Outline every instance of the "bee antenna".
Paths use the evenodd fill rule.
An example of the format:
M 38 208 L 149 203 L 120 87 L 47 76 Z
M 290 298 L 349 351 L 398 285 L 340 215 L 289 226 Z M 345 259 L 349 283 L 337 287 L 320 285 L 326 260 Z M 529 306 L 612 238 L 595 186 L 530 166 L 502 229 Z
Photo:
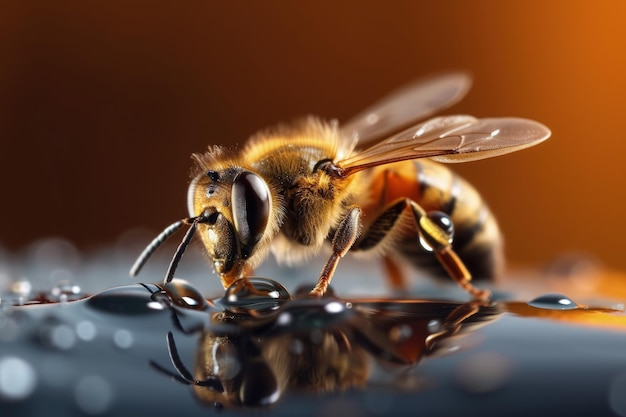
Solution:
M 172 259 L 168 268 L 164 281 L 164 283 L 170 282 L 173 278 L 176 269 L 187 247 L 194 235 L 197 229 L 197 225 L 200 223 L 207 222 L 210 218 L 204 213 L 196 217 L 182 220 L 182 222 L 187 223 L 191 222 L 189 229 L 187 230 Z
M 152 366 L 159 371 L 171 377 L 184 384 L 206 387 L 218 392 L 223 392 L 224 388 L 220 381 L 215 377 L 210 377 L 205 380 L 198 380 L 194 379 L 190 371 L 186 368 L 179 355 L 171 330 L 167 335 L 167 347 L 170 360 L 177 372 L 177 374 L 164 368 L 154 361 L 150 361 L 151 366 Z
M 146 247 L 137 259 L 130 270 L 130 276 L 134 277 L 137 275 L 150 257 L 158 248 L 163 242 L 182 227 L 182 225 L 188 223 L 189 219 L 182 219 L 168 226 L 155 238 Z

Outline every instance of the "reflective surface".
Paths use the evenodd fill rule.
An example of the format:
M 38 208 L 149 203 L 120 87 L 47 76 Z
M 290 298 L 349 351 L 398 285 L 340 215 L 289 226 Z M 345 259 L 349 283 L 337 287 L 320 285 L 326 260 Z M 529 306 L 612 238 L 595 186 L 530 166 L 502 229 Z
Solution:
M 626 415 L 626 318 L 621 310 L 582 307 L 563 295 L 551 293 L 528 301 L 497 301 L 485 305 L 477 302 L 326 297 L 321 299 L 308 298 L 305 291 L 290 293 L 279 282 L 259 277 L 253 281 L 257 291 L 239 292 L 228 291 L 221 297 L 207 301 L 189 282 L 177 280 L 163 287 L 152 284 L 137 284 L 115 287 L 87 297 L 76 284 L 65 283 L 44 294 L 35 293 L 21 281 L 2 296 L 0 315 L 0 406 L 3 416 L 50 415 L 207 415 L 219 410 L 224 414 L 270 408 L 272 415 L 457 415 L 471 410 L 474 415 Z

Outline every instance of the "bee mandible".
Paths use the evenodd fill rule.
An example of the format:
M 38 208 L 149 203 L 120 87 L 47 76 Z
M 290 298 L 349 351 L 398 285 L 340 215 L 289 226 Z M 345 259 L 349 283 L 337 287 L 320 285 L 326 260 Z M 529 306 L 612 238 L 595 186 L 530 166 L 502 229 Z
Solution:
M 331 252 L 310 295 L 323 296 L 341 258 L 349 252 L 381 255 L 391 286 L 402 288 L 407 285 L 397 262 L 407 260 L 421 267 L 433 267 L 448 275 L 475 298 L 487 299 L 491 292 L 472 286 L 471 277 L 491 279 L 497 275 L 502 263 L 501 235 L 494 217 L 475 189 L 471 185 L 440 163 L 457 163 L 498 156 L 538 144 L 550 137 L 550 129 L 535 121 L 514 117 L 478 118 L 467 115 L 442 116 L 415 123 L 457 102 L 467 91 L 471 83 L 469 75 L 454 72 L 423 79 L 394 92 L 341 126 L 311 116 L 290 125 L 282 125 L 253 135 L 240 153 L 216 145 L 203 154 L 194 154 L 195 166 L 188 192 L 189 216 L 170 225 L 149 244 L 132 267 L 130 275 L 135 276 L 149 257 L 166 239 L 184 225 L 189 226 L 170 264 L 164 280 L 170 282 L 187 246 L 195 234 L 199 235 L 215 271 L 225 289 L 237 281 L 240 285 L 251 286 L 246 279 L 270 252 L 282 263 L 297 264 L 319 253 L 326 243 L 330 243 Z M 369 142 L 374 144 L 360 151 L 356 148 Z

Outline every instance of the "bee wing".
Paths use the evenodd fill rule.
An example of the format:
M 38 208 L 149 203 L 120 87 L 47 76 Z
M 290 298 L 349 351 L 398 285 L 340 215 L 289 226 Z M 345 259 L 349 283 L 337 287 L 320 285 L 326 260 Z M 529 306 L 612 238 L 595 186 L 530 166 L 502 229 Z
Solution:
M 521 118 L 490 118 L 478 119 L 472 116 L 459 115 L 434 118 L 414 126 L 337 163 L 345 176 L 347 176 L 364 169 L 399 161 L 429 157 L 434 160 L 447 163 L 465 162 L 492 157 L 520 150 L 537 144 L 547 139 L 551 133 L 547 127 L 535 121 Z
M 456 103 L 466 94 L 471 85 L 471 79 L 468 74 L 459 72 L 452 72 L 420 79 L 389 94 L 342 125 L 340 135 L 348 142 L 364 142 L 397 132 L 401 129 Z

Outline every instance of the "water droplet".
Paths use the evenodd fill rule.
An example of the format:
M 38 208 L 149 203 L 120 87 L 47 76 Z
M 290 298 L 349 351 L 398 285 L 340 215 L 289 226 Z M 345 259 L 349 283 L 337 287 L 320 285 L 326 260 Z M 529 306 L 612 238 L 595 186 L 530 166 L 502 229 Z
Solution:
M 205 310 L 209 308 L 209 306 L 206 300 L 198 290 L 188 282 L 184 280 L 175 278 L 171 282 L 164 284 L 164 290 L 174 304 L 184 308 L 199 310 Z
M 49 323 L 41 328 L 39 332 L 40 339 L 44 344 L 59 350 L 68 350 L 75 346 L 76 340 L 76 335 L 71 327 L 67 324 Z
M 81 298 L 84 296 L 81 289 L 79 285 L 72 281 L 68 279 L 60 280 L 57 285 L 53 286 L 50 291 L 49 297 L 51 301 L 62 302 L 73 301 Z
M 97 332 L 95 326 L 92 322 L 87 320 L 83 320 L 76 324 L 76 334 L 78 338 L 84 341 L 90 341 L 94 340 Z
M 152 292 L 146 287 L 140 284 L 134 284 L 111 288 L 94 295 L 87 300 L 87 305 L 91 307 L 108 313 L 124 315 L 159 313 L 161 312 L 153 308 L 150 303 L 155 301 L 152 297 Z
M 26 278 L 22 278 L 15 281 L 11 284 L 10 289 L 11 294 L 17 295 L 23 297 L 29 297 L 32 291 L 32 285 Z
M 442 329 L 442 325 L 441 321 L 437 319 L 434 319 L 429 321 L 427 325 L 427 329 L 430 334 L 434 334 L 440 332 Z
M 114 343 L 118 348 L 123 349 L 128 349 L 132 346 L 134 342 L 134 338 L 131 332 L 124 329 L 120 329 L 114 332 L 113 339 Z
M 421 217 L 418 223 L 419 229 L 419 241 L 421 245 L 426 251 L 431 252 L 437 250 L 443 246 L 451 244 L 453 240 L 454 230 L 454 226 L 452 221 L 448 215 L 442 212 L 436 211 L 432 211 Z
M 32 296 L 32 285 L 30 281 L 25 278 L 20 278 L 20 279 L 13 281 L 10 285 L 7 293 L 0 295 L 0 302 L 2 306 L 11 306 L 22 305 L 26 303 Z
M 81 379 L 76 386 L 74 393 L 76 402 L 79 408 L 87 414 L 96 415 L 105 413 L 110 407 L 113 401 L 113 391 L 110 383 L 100 376 L 87 376 Z
M 34 368 L 26 361 L 21 358 L 13 356 L 6 356 L 0 359 L 0 397 L 12 401 L 22 400 L 30 396 L 37 384 L 37 377 Z
M 215 301 L 231 312 L 249 314 L 262 314 L 274 312 L 286 301 L 292 298 L 284 286 L 274 280 L 256 277 L 252 277 L 247 280 L 253 286 L 254 292 L 240 280 L 235 281 L 226 291 L 224 297 Z
M 528 302 L 528 305 L 538 308 L 557 310 L 566 310 L 575 309 L 579 307 L 574 301 L 567 297 L 561 294 L 545 294 L 538 297 Z

